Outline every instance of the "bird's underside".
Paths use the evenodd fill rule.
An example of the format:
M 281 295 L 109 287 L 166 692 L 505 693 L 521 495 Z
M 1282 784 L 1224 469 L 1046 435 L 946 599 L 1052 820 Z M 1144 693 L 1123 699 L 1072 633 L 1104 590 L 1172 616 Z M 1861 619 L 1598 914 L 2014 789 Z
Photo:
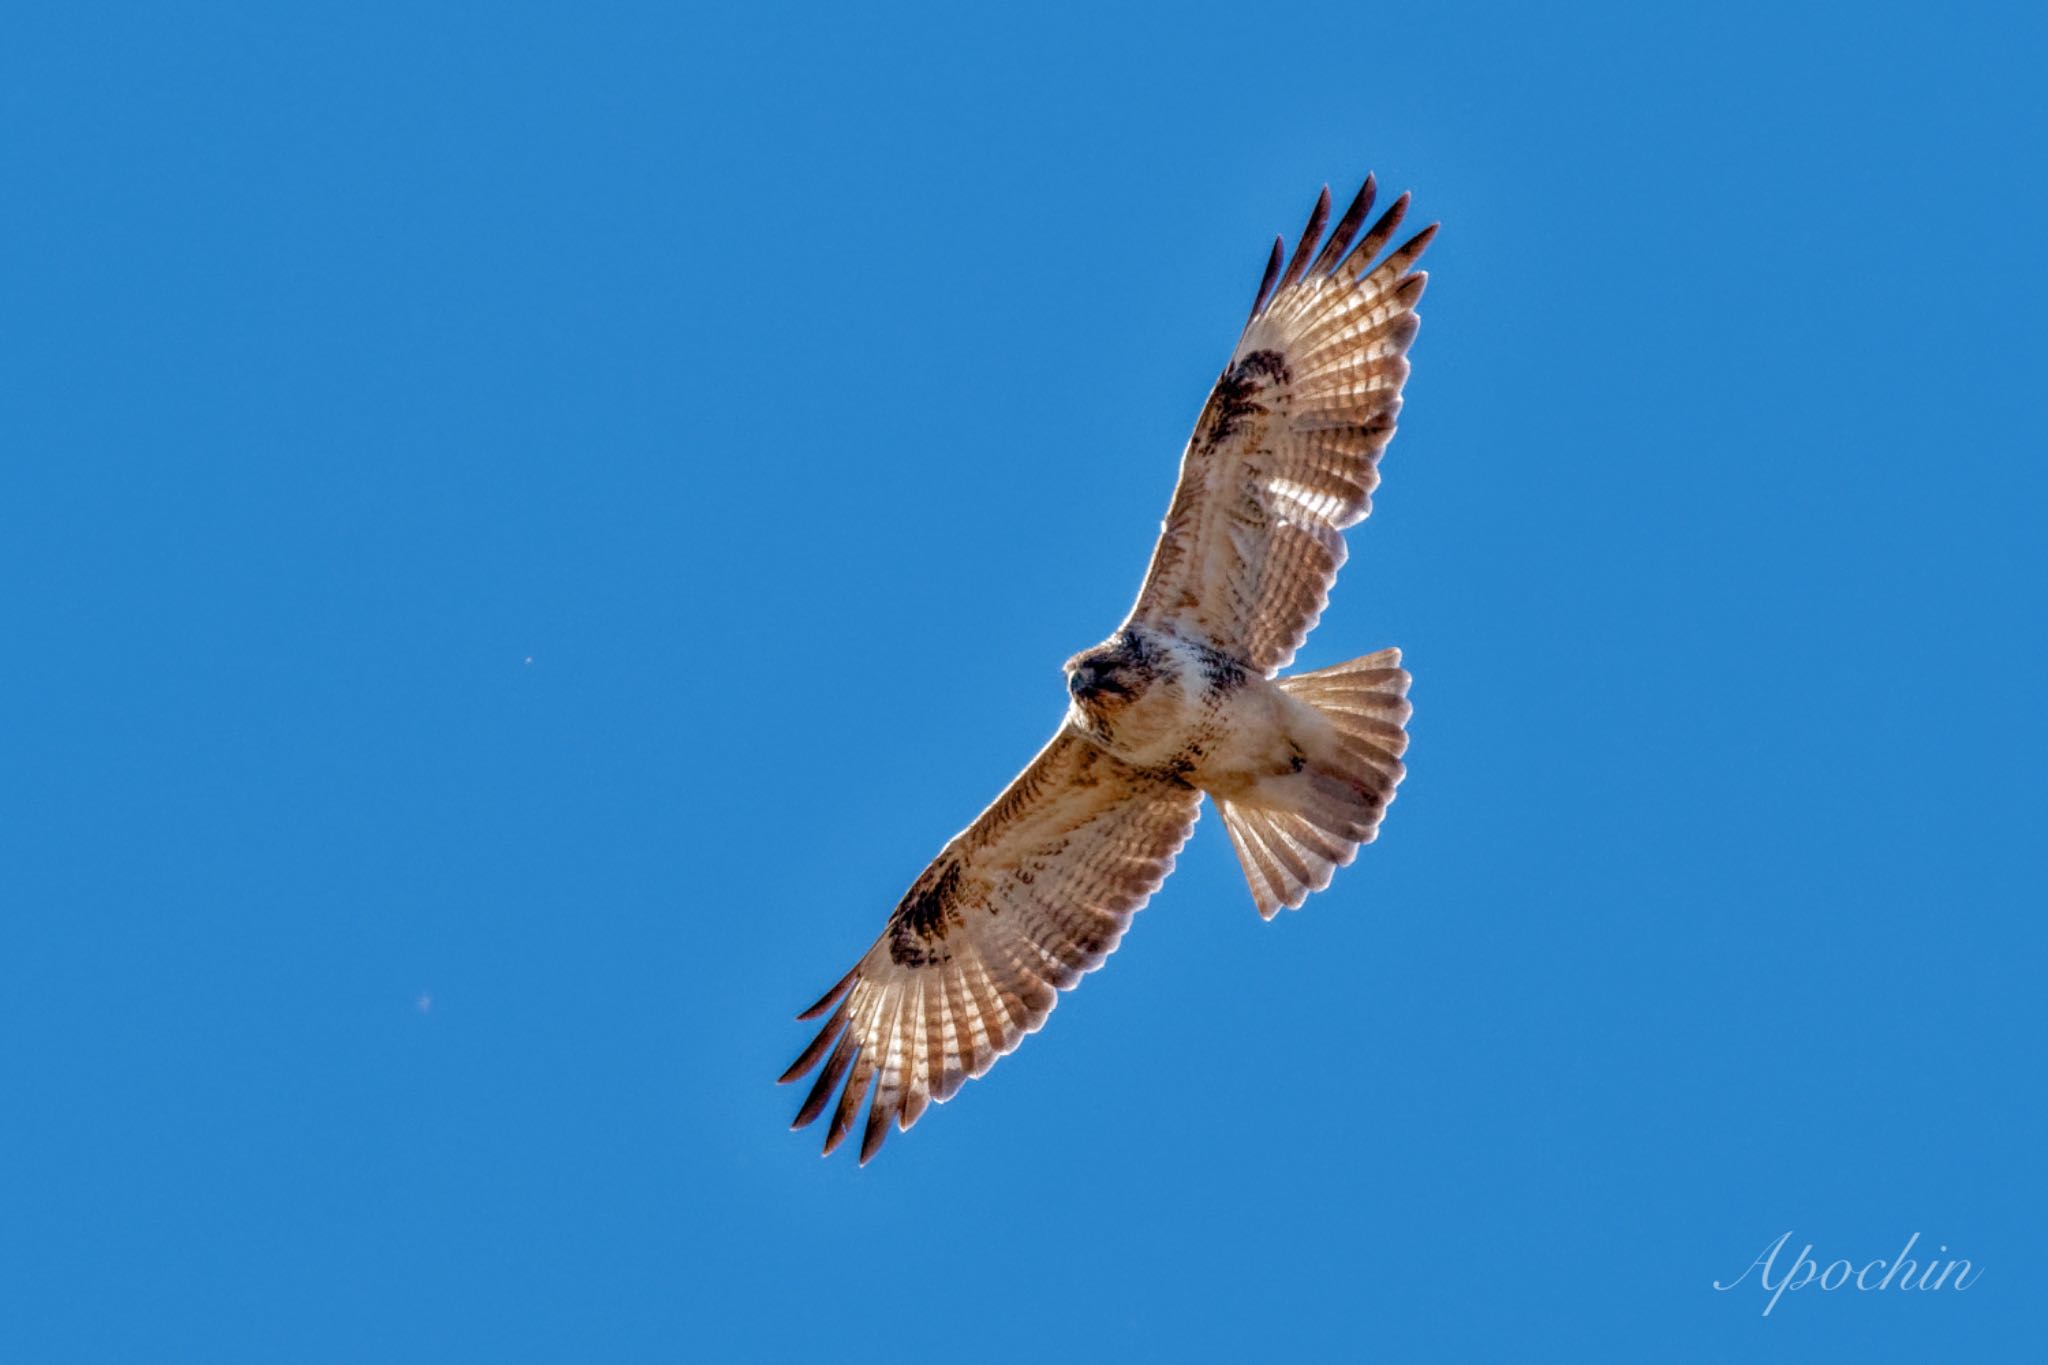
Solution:
M 831 1110 L 824 1151 L 837 1148 L 872 1090 L 859 1155 L 865 1164 L 893 1124 L 905 1129 L 1041 1026 L 1058 997 L 1114 950 L 1131 918 L 1163 881 L 1194 825 L 1203 793 L 1216 801 L 1261 915 L 1298 905 L 1371 840 L 1402 776 L 1409 677 L 1392 649 L 1311 673 L 1277 678 L 1318 619 L 1345 552 L 1342 531 L 1368 515 L 1379 455 L 1393 434 L 1425 274 L 1410 269 L 1436 229 L 1427 227 L 1381 258 L 1406 210 L 1405 194 L 1360 236 L 1375 193 L 1371 177 L 1326 239 L 1327 189 L 1290 259 L 1277 241 L 1242 336 L 1196 424 L 1155 554 L 1130 616 L 1108 641 L 1067 661 L 1070 708 L 1051 741 L 985 812 L 949 842 L 901 900 L 876 944 L 802 1019 L 827 1018 L 783 1082 L 824 1065 L 795 1119 L 799 1128 Z

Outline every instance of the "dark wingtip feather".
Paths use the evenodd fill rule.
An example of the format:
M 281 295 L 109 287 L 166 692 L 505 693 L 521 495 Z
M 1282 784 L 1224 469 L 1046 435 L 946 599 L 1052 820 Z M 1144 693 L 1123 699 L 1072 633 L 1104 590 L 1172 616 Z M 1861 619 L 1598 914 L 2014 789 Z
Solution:
M 872 1066 L 868 1056 L 864 1055 L 855 1066 L 853 1075 L 844 1088 L 832 1117 L 824 1143 L 824 1152 L 828 1155 L 837 1149 L 849 1133 L 853 1117 L 862 1102 L 866 1099 L 874 1078 Z
M 887 1134 L 888 1124 L 888 1107 L 881 1104 L 879 1098 L 872 1105 L 864 1128 L 858 1159 L 859 1165 L 865 1166 L 879 1150 Z
M 1411 200 L 1410 193 L 1403 192 L 1364 235 L 1347 258 L 1347 262 L 1355 260 L 1361 269 L 1369 265 L 1390 238 L 1402 220 Z
M 1278 290 L 1285 290 L 1300 279 L 1307 267 L 1311 253 L 1319 241 L 1330 211 L 1330 193 L 1326 184 L 1322 189 L 1285 272 L 1278 285 Z
M 800 1108 L 791 1126 L 793 1130 L 807 1126 L 821 1114 L 831 1095 L 852 1060 L 854 1051 L 853 1030 L 849 1028 L 840 1035 L 838 1043 L 825 1067 Z
M 1376 179 L 1369 173 L 1363 184 L 1311 267 L 1314 273 L 1327 273 L 1337 266 L 1376 198 Z
M 1250 311 L 1250 317 L 1255 318 L 1260 314 L 1271 295 L 1285 256 L 1284 236 L 1276 236 L 1263 276 Z
M 859 973 L 860 968 L 857 964 L 814 1004 L 796 1016 L 798 1021 L 805 1021 L 814 1018 L 830 1006 L 849 990 Z
M 809 1072 L 817 1063 L 846 1020 L 846 1013 L 843 1007 L 823 1026 L 803 1052 L 778 1079 L 778 1084 L 786 1084 Z
M 1421 256 L 1439 230 L 1441 223 L 1432 223 L 1416 233 L 1389 256 L 1389 262 L 1394 264 L 1398 270 L 1404 270 Z

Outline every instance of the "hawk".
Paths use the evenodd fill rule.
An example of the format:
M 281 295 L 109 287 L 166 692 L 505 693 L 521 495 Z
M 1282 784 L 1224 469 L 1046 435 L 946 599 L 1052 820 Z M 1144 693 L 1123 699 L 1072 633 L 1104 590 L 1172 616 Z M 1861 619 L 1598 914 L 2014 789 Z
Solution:
M 1368 515 L 1379 456 L 1393 435 L 1426 273 L 1411 269 L 1437 230 L 1433 223 L 1382 257 L 1409 207 L 1405 193 L 1359 236 L 1376 194 L 1371 176 L 1325 240 L 1331 198 L 1324 188 L 1290 259 L 1277 238 L 1243 331 L 1188 440 L 1162 533 L 1132 611 L 1112 636 L 1064 663 L 1070 703 L 1056 734 L 990 807 L 948 842 L 901 899 L 876 943 L 800 1020 L 830 1014 L 780 1081 L 792 1082 L 824 1063 L 792 1125 L 801 1128 L 832 1109 L 823 1147 L 828 1156 L 847 1136 L 871 1088 L 859 1155 L 865 1165 L 894 1124 L 904 1130 L 1044 1024 L 1059 997 L 1114 951 L 1133 916 L 1167 877 L 1207 794 L 1216 804 L 1262 917 L 1299 905 L 1372 839 L 1404 773 L 1409 678 L 1394 648 L 1313 672 L 1278 678 L 1319 618 L 1346 552 L 1342 532 Z

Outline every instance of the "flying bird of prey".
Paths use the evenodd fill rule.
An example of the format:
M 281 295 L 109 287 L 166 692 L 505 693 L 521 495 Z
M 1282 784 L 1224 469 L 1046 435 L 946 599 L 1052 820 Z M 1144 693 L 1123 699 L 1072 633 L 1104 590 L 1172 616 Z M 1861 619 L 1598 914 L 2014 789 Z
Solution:
M 1215 801 L 1262 917 L 1299 905 L 1372 839 L 1402 776 L 1409 678 L 1393 648 L 1314 672 L 1278 678 L 1319 618 L 1346 550 L 1341 532 L 1367 516 L 1379 457 L 1393 434 L 1426 275 L 1411 269 L 1436 230 L 1427 227 L 1381 258 L 1409 204 L 1405 193 L 1360 237 L 1375 196 L 1371 177 L 1325 241 L 1331 199 L 1325 188 L 1290 259 L 1277 239 L 1242 334 L 1197 420 L 1153 557 L 1129 618 L 1105 641 L 1065 662 L 1070 704 L 1054 737 L 990 807 L 950 841 L 905 894 L 869 952 L 800 1019 L 830 1016 L 781 1080 L 792 1081 L 825 1063 L 792 1125 L 801 1128 L 832 1108 L 824 1152 L 843 1142 L 872 1086 L 859 1160 L 871 1159 L 892 1123 L 907 1130 L 933 1101 L 943 1102 L 1044 1023 L 1058 997 L 1113 952 L 1134 914 L 1163 882 L 1194 825 L 1203 793 Z

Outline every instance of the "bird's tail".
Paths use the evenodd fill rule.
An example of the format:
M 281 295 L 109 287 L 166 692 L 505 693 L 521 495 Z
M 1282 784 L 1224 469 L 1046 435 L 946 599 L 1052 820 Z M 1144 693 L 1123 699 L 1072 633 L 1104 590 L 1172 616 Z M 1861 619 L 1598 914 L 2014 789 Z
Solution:
M 1307 746 L 1298 770 L 1279 782 L 1261 783 L 1253 796 L 1217 801 L 1261 915 L 1270 919 L 1282 905 L 1298 909 L 1310 891 L 1326 888 L 1336 867 L 1350 864 L 1361 844 L 1370 843 L 1404 773 L 1405 725 L 1412 711 L 1406 696 L 1411 678 L 1400 666 L 1400 651 L 1388 649 L 1325 669 L 1275 680 L 1279 688 L 1313 707 L 1330 726 L 1321 742 Z

